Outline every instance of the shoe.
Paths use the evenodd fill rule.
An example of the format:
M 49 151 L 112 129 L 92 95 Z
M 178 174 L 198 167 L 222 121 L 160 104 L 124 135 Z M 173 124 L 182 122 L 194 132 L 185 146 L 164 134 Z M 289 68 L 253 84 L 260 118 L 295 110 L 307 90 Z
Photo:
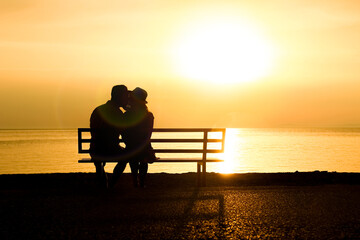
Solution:
M 140 188 L 144 188 L 142 189 L 146 188 L 146 186 L 144 182 L 145 181 L 140 181 Z

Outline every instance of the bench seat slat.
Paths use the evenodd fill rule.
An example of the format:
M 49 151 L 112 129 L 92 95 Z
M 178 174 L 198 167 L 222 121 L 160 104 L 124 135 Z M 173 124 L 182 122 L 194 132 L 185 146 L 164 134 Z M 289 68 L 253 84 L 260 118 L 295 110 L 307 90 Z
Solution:
M 154 152 L 157 153 L 206 153 L 220 153 L 224 152 L 222 150 L 214 149 L 208 149 L 204 150 L 198 149 L 154 149 Z
M 155 128 L 154 127 L 153 132 L 205 132 L 203 131 L 210 132 L 224 132 L 226 131 L 225 128 Z M 78 131 L 83 132 L 90 132 L 90 128 L 78 128 Z
M 189 163 L 194 162 L 203 162 L 203 160 L 201 159 L 176 158 L 161 158 L 155 162 L 180 162 L 184 163 L 189 162 Z M 95 161 L 90 158 L 84 158 L 77 161 L 80 163 L 91 163 Z M 224 160 L 220 159 L 212 158 L 208 158 L 210 159 L 206 159 L 206 162 L 224 162 Z M 119 161 L 113 160 L 107 160 L 103 162 L 117 162 Z
M 200 159 L 189 159 L 183 158 L 185 159 L 179 158 L 162 158 L 155 162 L 201 162 L 204 160 Z M 224 160 L 220 159 L 216 159 L 208 158 L 207 157 L 206 162 L 224 162 Z
M 151 142 L 166 143 L 187 143 L 185 142 L 192 143 L 202 143 L 206 140 L 202 139 L 151 139 Z M 207 142 L 222 142 L 222 139 L 207 139 Z M 91 141 L 91 139 L 81 139 L 80 143 L 90 143 Z M 119 139 L 119 142 L 123 142 L 122 139 Z
M 157 153 L 205 153 L 203 152 L 210 153 L 220 153 L 224 152 L 222 150 L 214 149 L 200 150 L 202 149 L 154 149 L 154 152 Z M 91 152 L 87 149 L 83 149 L 78 151 L 80 152 L 78 153 L 89 153 Z
M 81 153 L 89 153 L 91 152 L 87 149 L 82 149 L 77 152 Z
M 167 143 L 172 142 L 174 143 L 183 142 L 195 143 L 198 142 L 202 143 L 206 141 L 203 139 L 151 139 L 151 142 L 160 142 L 165 143 L 163 142 Z M 207 142 L 222 142 L 222 139 L 207 139 Z
M 154 127 L 153 132 L 225 132 L 225 129 L 223 128 L 155 128 Z

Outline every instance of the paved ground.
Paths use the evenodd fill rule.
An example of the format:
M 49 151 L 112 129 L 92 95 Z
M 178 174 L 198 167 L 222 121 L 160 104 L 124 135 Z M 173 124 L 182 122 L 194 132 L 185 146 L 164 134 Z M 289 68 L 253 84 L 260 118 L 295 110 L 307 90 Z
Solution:
M 21 189 L 13 188 L 1 189 L 0 232 L 0 239 L 208 239 L 360 239 L 360 185 L 350 185 L 284 186 L 229 186 L 197 188 L 187 187 L 170 188 L 165 185 L 157 188 L 151 185 L 146 189 L 134 189 L 127 185 L 120 184 L 112 191 L 101 192 L 84 189 L 77 191 L 56 187 L 50 189 L 48 185 L 44 188 L 29 188 Z M 181 175 L 177 182 L 181 185 Z

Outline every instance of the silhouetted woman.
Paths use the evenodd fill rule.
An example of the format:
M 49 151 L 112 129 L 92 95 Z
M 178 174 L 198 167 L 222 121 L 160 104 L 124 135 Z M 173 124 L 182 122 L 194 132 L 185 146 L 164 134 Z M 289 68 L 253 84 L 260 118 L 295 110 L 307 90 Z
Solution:
M 129 126 L 122 135 L 122 137 L 126 145 L 126 151 L 130 156 L 129 162 L 133 179 L 134 186 L 137 187 L 140 183 L 140 187 L 145 187 L 145 179 L 148 169 L 148 162 L 152 162 L 156 159 L 151 146 L 150 139 L 152 134 L 154 121 L 154 117 L 152 113 L 148 111 L 146 104 L 147 92 L 140 88 L 136 88 L 129 94 L 129 107 L 125 113 L 124 117 Z

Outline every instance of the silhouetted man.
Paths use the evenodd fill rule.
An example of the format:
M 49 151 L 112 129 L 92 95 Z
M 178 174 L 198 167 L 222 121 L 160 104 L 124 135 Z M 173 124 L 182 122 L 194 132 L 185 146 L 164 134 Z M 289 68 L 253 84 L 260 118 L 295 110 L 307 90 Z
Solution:
M 96 173 L 98 181 L 103 187 L 107 187 L 107 177 L 104 168 L 106 162 L 96 162 L 96 160 L 106 160 L 119 159 L 124 152 L 122 147 L 119 144 L 119 136 L 125 125 L 123 113 L 120 109 L 120 107 L 126 107 L 128 100 L 128 91 L 126 86 L 122 85 L 117 85 L 112 88 L 111 99 L 104 104 L 96 108 L 93 112 L 90 119 L 91 137 L 92 140 L 90 144 L 90 155 L 95 161 Z M 127 161 L 121 161 L 118 165 L 118 171 L 123 172 L 126 166 Z

